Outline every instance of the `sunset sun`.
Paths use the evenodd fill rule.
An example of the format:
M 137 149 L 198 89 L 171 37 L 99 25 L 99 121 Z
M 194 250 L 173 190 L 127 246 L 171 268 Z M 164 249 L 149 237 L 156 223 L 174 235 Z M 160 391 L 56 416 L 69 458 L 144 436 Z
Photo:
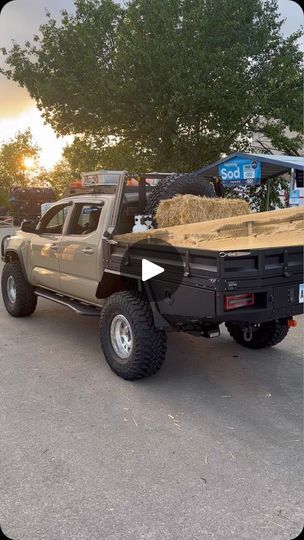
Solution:
M 31 169 L 33 168 L 35 164 L 35 160 L 34 158 L 29 156 L 25 156 L 22 161 L 22 163 L 25 169 Z

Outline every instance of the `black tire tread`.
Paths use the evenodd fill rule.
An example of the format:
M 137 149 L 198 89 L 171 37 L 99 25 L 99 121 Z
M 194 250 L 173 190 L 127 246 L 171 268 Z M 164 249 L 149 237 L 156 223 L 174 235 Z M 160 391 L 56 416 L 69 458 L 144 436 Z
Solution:
M 147 204 L 146 213 L 150 214 L 154 218 L 156 213 L 157 208 L 161 200 L 165 200 L 173 198 L 176 195 L 190 194 L 199 196 L 212 197 L 216 196 L 213 185 L 206 179 L 195 173 L 191 173 L 189 174 L 178 174 L 170 176 L 160 180 L 153 190 L 150 196 Z M 157 228 L 157 224 L 154 219 L 154 224 Z
M 287 335 L 289 330 L 288 322 L 285 318 L 280 320 L 275 320 L 264 323 L 262 323 L 260 328 L 255 332 L 254 332 L 252 340 L 248 342 L 244 340 L 243 333 L 240 326 L 234 323 L 226 323 L 227 330 L 232 338 L 241 345 L 248 348 L 255 349 L 269 348 L 274 346 L 281 342 Z
M 154 374 L 160 369 L 164 362 L 166 353 L 166 333 L 159 329 L 155 328 L 151 309 L 148 301 L 143 295 L 137 292 L 123 291 L 114 294 L 108 298 L 103 307 L 100 319 L 100 337 L 106 360 L 113 371 L 126 380 L 137 380 Z M 108 311 L 115 306 L 119 307 L 124 316 L 127 312 L 132 320 L 132 325 L 133 337 L 136 342 L 136 350 L 131 361 L 121 366 L 114 361 L 109 356 L 107 338 L 105 335 L 108 331 L 107 322 L 106 320 Z
M 21 265 L 19 261 L 12 261 L 6 263 L 3 269 L 2 276 L 2 294 L 5 306 L 10 315 L 17 317 L 22 317 L 31 315 L 35 311 L 37 303 L 37 297 L 34 293 L 34 289 L 27 280 L 25 276 Z M 15 281 L 17 293 L 17 296 L 15 304 L 11 304 L 7 295 L 6 285 L 9 275 L 12 275 Z

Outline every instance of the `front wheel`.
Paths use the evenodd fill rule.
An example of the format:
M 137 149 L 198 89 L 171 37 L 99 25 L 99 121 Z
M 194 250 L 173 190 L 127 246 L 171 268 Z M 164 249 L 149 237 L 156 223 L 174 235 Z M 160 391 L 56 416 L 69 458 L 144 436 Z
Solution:
M 256 328 L 247 329 L 235 323 L 226 322 L 226 326 L 230 335 L 238 344 L 251 349 L 257 349 L 268 348 L 276 345 L 282 341 L 287 336 L 289 329 L 287 319 L 280 319 L 262 323 Z
M 31 315 L 35 311 L 37 303 L 37 297 L 34 292 L 33 288 L 27 280 L 25 276 L 19 261 L 7 262 L 3 269 L 1 282 L 3 299 L 6 309 L 11 316 L 18 317 L 22 317 Z
M 149 303 L 144 296 L 136 292 L 125 291 L 114 294 L 108 298 L 102 310 L 100 321 L 100 338 L 106 361 L 114 372 L 121 377 L 128 380 L 135 380 L 152 375 L 160 369 L 165 359 L 166 351 L 166 333 L 154 326 L 153 316 Z

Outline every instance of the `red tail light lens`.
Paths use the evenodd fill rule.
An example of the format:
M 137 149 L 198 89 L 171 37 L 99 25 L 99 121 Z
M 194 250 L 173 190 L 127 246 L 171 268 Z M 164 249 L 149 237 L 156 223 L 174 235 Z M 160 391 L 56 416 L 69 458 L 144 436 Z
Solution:
M 224 307 L 225 311 L 231 310 L 243 307 L 247 307 L 255 305 L 255 294 L 253 293 L 246 293 L 242 294 L 229 296 L 225 296 L 224 301 Z

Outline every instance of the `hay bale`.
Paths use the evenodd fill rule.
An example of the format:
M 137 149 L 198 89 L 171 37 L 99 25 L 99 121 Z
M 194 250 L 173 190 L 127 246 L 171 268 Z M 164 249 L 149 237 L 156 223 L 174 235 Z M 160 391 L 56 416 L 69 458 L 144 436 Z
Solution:
M 157 209 L 155 218 L 159 228 L 213 220 L 217 219 L 243 215 L 250 213 L 249 205 L 246 201 L 239 199 L 209 198 L 191 195 L 177 195 L 171 199 L 161 201 Z

